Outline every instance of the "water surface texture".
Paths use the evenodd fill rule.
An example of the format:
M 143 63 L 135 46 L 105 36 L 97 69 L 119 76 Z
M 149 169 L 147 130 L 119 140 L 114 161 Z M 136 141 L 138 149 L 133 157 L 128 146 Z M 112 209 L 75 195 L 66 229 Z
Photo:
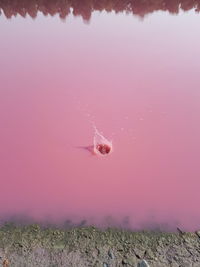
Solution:
M 198 1 L 155 1 L 155 7 L 152 2 L 128 1 L 118 1 L 118 6 L 110 1 L 32 1 L 18 1 L 10 2 L 0 0 L 1 11 L 0 22 L 1 35 L 0 42 L 0 176 L 1 185 L 0 202 L 0 216 L 30 216 L 39 220 L 63 221 L 67 218 L 74 220 L 86 219 L 88 223 L 95 223 L 102 226 L 105 220 L 135 228 L 149 227 L 154 224 L 176 227 L 180 226 L 188 230 L 194 230 L 200 226 L 200 214 L 199 210 L 200 196 L 200 38 L 199 30 L 200 20 Z M 93 152 L 94 125 L 107 140 L 112 141 L 112 153 L 100 156 Z

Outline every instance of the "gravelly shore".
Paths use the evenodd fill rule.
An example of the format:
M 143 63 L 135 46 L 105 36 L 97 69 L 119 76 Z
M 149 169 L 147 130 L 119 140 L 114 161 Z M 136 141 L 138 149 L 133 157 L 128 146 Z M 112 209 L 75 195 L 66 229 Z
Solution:
M 93 227 L 76 227 L 69 229 L 60 229 L 51 227 L 45 228 L 36 224 L 25 226 L 17 226 L 10 224 L 6 224 L 0 228 L 0 261 L 2 266 L 6 267 L 10 266 L 21 267 L 25 266 L 56 267 L 62 266 L 71 267 L 85 267 L 89 266 L 102 267 L 132 266 L 139 267 L 196 267 L 200 267 L 200 233 L 186 233 L 179 230 L 177 233 L 170 233 L 155 231 L 144 231 L 136 232 L 114 228 L 108 228 L 103 230 Z

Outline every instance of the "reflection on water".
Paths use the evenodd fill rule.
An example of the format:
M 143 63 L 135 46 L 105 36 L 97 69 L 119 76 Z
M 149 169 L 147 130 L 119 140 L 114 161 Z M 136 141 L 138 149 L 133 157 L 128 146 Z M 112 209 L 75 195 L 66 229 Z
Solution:
M 39 11 L 46 15 L 50 15 L 52 16 L 58 14 L 62 19 L 66 18 L 68 14 L 72 12 L 74 16 L 82 16 L 84 20 L 89 20 L 93 11 L 102 11 L 104 10 L 108 12 L 115 11 L 116 13 L 125 11 L 127 13 L 131 13 L 142 17 L 157 10 L 168 11 L 171 13 L 176 14 L 181 10 L 188 11 L 186 10 L 195 9 L 198 13 L 200 10 L 200 2 L 197 0 L 147 0 L 143 1 L 139 0 L 108 0 L 66 0 L 67 1 L 59 0 L 53 0 L 49 1 L 41 0 L 31 0 L 27 1 L 21 0 L 10 1 L 4 0 L 0 0 L 0 8 L 8 19 L 18 14 L 24 17 L 28 15 L 35 19 Z
M 188 12 L 181 12 L 176 16 L 172 16 L 165 12 L 155 12 L 143 20 L 122 13 L 94 12 L 92 22 L 87 26 L 73 16 L 69 16 L 68 23 L 63 23 L 58 16 L 47 18 L 43 15 L 59 13 L 64 18 L 71 11 L 76 15 L 82 15 L 84 19 L 89 19 L 93 10 L 126 11 L 142 16 L 155 10 L 168 10 L 176 14 L 180 9 L 198 8 L 197 1 L 77 1 L 0 1 L 1 10 L 6 16 L 0 16 L 1 31 L 0 52 L 0 177 L 1 181 L 0 208 L 1 217 L 8 218 L 13 215 L 23 218 L 32 218 L 36 220 L 60 221 L 69 220 L 67 224 L 89 223 L 122 225 L 128 227 L 153 227 L 157 224 L 167 227 L 178 225 L 190 230 L 199 227 L 200 219 L 199 209 L 200 197 L 199 190 L 200 158 L 200 88 L 200 37 L 197 33 L 200 25 L 200 15 L 192 10 Z M 19 14 L 24 16 L 28 13 L 37 19 L 33 20 L 28 16 L 24 19 L 19 16 L 9 21 L 6 17 Z M 96 125 L 106 139 L 99 133 L 93 144 L 94 131 L 90 124 Z M 104 153 L 102 157 L 94 154 L 94 149 Z M 112 143 L 108 140 L 113 140 L 114 150 L 110 154 Z

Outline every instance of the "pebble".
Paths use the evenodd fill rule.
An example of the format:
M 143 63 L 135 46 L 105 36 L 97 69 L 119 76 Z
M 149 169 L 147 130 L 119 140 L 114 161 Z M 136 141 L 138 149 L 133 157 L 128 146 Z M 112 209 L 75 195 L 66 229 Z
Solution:
M 112 259 L 114 259 L 114 255 L 110 249 L 108 252 L 108 256 Z
M 138 267 L 150 267 L 146 260 L 143 260 L 138 263 Z

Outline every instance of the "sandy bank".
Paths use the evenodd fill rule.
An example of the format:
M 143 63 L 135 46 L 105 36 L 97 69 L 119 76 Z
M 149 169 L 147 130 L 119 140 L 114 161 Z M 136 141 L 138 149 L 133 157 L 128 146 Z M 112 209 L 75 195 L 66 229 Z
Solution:
M 200 267 L 200 238 L 197 233 L 184 233 L 180 231 L 176 233 L 150 232 L 146 231 L 138 232 L 109 228 L 103 231 L 94 227 L 87 227 L 67 229 L 43 228 L 36 224 L 22 227 L 7 224 L 0 229 L 0 261 L 3 267 L 11 266 L 20 267 L 26 266 L 30 267 L 35 266 L 45 267 L 72 266 L 77 267 L 81 266 L 85 267 L 89 266 L 104 267 L 131 266 L 140 267 L 162 267 L 166 266 L 181 267 Z M 7 258 L 7 264 L 4 263 Z

